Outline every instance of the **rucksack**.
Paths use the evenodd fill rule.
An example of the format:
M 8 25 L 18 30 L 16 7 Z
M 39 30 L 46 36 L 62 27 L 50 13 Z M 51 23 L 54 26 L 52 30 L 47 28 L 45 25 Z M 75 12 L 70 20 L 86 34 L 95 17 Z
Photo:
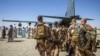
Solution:
M 96 40 L 97 34 L 96 29 L 92 28 L 90 25 L 86 24 L 84 28 L 85 32 L 86 32 L 85 36 L 88 41 L 87 46 L 88 44 L 90 48 L 91 47 L 93 52 L 96 52 L 97 51 L 96 44 Z
M 38 39 L 43 39 L 51 36 L 51 33 L 49 28 L 43 24 L 38 24 L 36 30 L 36 34 L 35 38 Z
M 45 28 L 44 24 L 38 24 L 37 27 L 37 35 L 39 38 L 43 38 L 45 34 Z
M 91 41 L 90 45 L 91 47 L 93 52 L 96 52 L 97 50 L 96 45 L 97 47 L 96 43 L 96 39 L 97 35 L 96 29 L 92 29 L 94 30 L 88 31 L 89 35 L 86 37 L 89 37 L 90 35 Z

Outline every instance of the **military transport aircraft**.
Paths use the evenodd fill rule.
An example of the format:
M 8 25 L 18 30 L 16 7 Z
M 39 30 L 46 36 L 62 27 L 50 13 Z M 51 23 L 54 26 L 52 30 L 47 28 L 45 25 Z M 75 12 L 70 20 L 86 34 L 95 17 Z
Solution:
M 70 22 L 72 18 L 77 18 L 75 19 L 80 20 L 81 19 L 79 15 L 75 15 L 75 4 L 74 0 L 68 0 L 68 5 L 67 10 L 65 14 L 65 17 L 56 16 L 52 16 L 42 15 L 41 16 L 50 18 L 63 19 L 61 20 L 66 22 L 66 24 L 70 23 Z M 91 19 L 87 18 L 87 20 L 93 20 L 95 19 Z
M 55 16 L 51 16 L 41 15 L 39 16 L 51 18 L 64 19 L 62 21 L 66 22 L 64 23 L 62 24 L 68 24 L 72 21 L 71 20 L 73 17 L 77 19 L 78 20 L 82 19 L 78 16 L 80 15 L 75 15 L 75 5 L 74 0 L 68 0 L 68 3 L 67 12 L 65 13 L 65 17 Z M 1 21 L 10 22 L 19 22 L 21 25 L 21 22 L 30 23 L 28 24 L 35 23 L 37 22 L 33 21 L 27 21 L 15 20 L 3 20 Z M 52 22 L 44 22 L 47 23 L 50 25 L 52 25 Z M 92 19 L 86 18 L 88 19 L 86 20 L 94 20 Z

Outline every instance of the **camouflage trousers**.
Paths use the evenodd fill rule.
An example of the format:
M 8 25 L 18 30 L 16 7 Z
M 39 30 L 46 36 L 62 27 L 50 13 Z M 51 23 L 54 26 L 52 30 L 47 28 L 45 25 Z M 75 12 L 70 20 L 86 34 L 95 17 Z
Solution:
M 79 49 L 83 48 L 81 47 L 80 46 L 78 40 L 79 36 L 77 35 L 73 35 L 71 38 L 71 43 L 73 50 L 72 49 L 72 53 L 73 51 L 72 56 L 84 56 L 84 51 L 80 51 Z
M 40 56 L 45 56 L 45 51 L 46 53 L 46 55 L 49 56 L 59 56 L 59 46 L 53 43 L 54 42 L 51 43 L 47 41 L 46 43 L 46 40 L 42 39 L 38 39 L 37 42 L 36 48 L 37 48 L 40 54 Z M 48 42 L 48 43 L 47 44 L 47 42 Z
M 93 40 L 91 40 L 91 44 L 90 47 L 91 45 L 91 50 L 92 52 L 96 52 L 97 50 L 96 46 L 96 42 L 95 39 Z
M 62 51 L 66 50 L 66 41 L 65 40 L 61 40 L 61 42 L 59 46 L 60 47 Z
M 45 40 L 43 39 L 37 39 L 37 43 L 36 48 L 38 49 L 40 56 L 45 56 L 45 48 L 46 50 L 45 45 Z
M 83 50 L 78 50 L 81 48 L 79 47 L 76 47 L 76 51 L 75 49 L 76 53 L 75 56 L 92 56 L 92 51 L 91 51 L 87 49 Z M 80 49 L 84 49 L 84 47 L 81 47 L 82 48 Z
M 78 43 L 78 40 L 79 36 L 75 35 L 74 34 L 71 38 L 71 43 L 70 43 L 73 49 L 72 52 L 74 52 L 70 55 L 75 56 L 76 56 L 81 53 L 79 53 L 77 47 Z M 77 53 L 78 53 L 78 54 L 77 55 Z
M 59 46 L 57 45 L 54 46 L 56 47 L 52 48 L 51 55 L 52 56 L 59 56 Z
M 46 43 L 46 52 L 47 56 L 51 56 L 51 54 L 53 43 L 52 45 L 51 41 L 47 40 Z
M 73 56 L 92 56 L 92 53 L 90 49 L 89 51 L 89 46 L 85 46 L 87 45 L 81 47 L 79 41 L 78 43 L 78 38 L 80 37 L 77 36 L 72 36 L 71 44 L 74 50 L 72 51 L 74 52 Z
M 51 41 L 47 41 L 46 46 L 46 52 L 47 56 L 59 56 L 59 46 L 54 44 L 52 41 L 50 42 Z

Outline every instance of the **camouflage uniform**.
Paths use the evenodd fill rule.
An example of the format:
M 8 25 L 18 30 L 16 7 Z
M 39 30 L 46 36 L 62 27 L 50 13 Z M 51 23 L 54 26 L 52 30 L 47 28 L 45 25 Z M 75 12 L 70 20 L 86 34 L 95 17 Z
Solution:
M 40 54 L 40 56 L 45 56 L 45 40 L 43 39 L 37 39 L 37 47 Z
M 46 41 L 46 52 L 47 56 L 53 56 L 51 55 L 52 51 L 51 53 L 53 45 L 52 43 L 52 39 L 50 38 L 49 37 Z
M 60 35 L 58 35 L 59 33 L 60 28 L 56 27 L 52 29 L 52 33 L 53 37 L 52 37 L 53 39 L 52 43 L 53 47 L 52 45 L 52 51 L 51 56 L 59 56 L 59 48 L 60 40 L 58 36 Z
M 46 41 L 48 37 L 49 39 L 50 35 L 50 29 L 42 23 L 38 22 L 38 24 L 36 28 L 35 37 L 33 37 L 37 40 L 37 44 L 36 47 L 38 50 L 40 54 L 40 56 L 45 56 L 45 52 L 47 47 L 46 46 Z M 37 30 L 38 25 L 40 25 L 43 24 L 44 26 L 44 36 L 39 36 L 37 32 L 38 32 L 38 28 Z M 48 52 L 47 51 L 47 53 L 48 53 Z
M 94 29 L 93 30 L 91 33 L 92 42 L 91 40 L 92 48 L 91 47 L 92 51 L 92 52 L 96 52 L 97 50 L 96 45 L 96 41 L 97 33 L 96 28 Z
M 88 33 L 87 36 L 88 37 L 92 38 L 90 40 L 90 46 L 89 50 L 92 52 L 96 52 L 97 51 L 96 46 L 96 36 L 97 34 L 96 29 L 92 29 L 94 28 L 90 29 L 86 32 Z
M 51 29 L 48 25 L 48 27 L 46 27 L 46 36 L 47 34 L 46 43 L 46 52 L 47 56 L 51 56 L 51 46 L 52 48 L 51 39 L 52 41 L 51 34 Z
M 67 29 L 63 28 L 61 28 L 60 31 L 59 36 L 60 34 L 59 38 L 60 36 L 61 44 L 61 50 L 63 51 L 67 49 L 65 49 L 67 38 L 66 39 Z
M 88 29 L 88 25 L 89 26 L 91 25 L 83 24 L 85 25 L 80 24 L 80 37 L 79 35 L 80 39 L 79 37 L 79 43 L 77 47 L 77 52 L 80 52 L 79 53 L 81 54 L 80 55 L 79 54 L 77 53 L 78 54 L 78 55 L 76 55 L 77 56 L 78 56 L 79 55 L 79 56 L 87 56 L 92 56 L 91 45 L 92 40 L 91 35 L 91 31 L 90 33 L 91 29 L 92 28 Z
M 79 29 L 77 28 L 79 28 L 78 24 L 74 24 L 76 25 L 71 25 L 68 30 L 68 36 L 69 34 L 68 38 L 70 42 L 69 47 L 70 45 L 69 50 L 69 56 L 71 56 L 77 53 L 75 53 L 76 51 L 76 47 L 78 44 L 79 33 Z

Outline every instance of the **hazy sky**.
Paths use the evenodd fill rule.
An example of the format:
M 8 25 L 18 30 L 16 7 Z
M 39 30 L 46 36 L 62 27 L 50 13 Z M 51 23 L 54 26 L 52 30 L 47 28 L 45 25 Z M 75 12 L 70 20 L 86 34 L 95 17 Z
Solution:
M 67 10 L 68 0 L 0 0 L 0 22 L 0 26 L 5 25 L 7 26 L 11 24 L 15 24 L 14 23 L 2 22 L 1 20 L 4 19 L 20 20 L 36 21 L 37 21 L 37 16 L 40 15 L 44 15 L 59 16 L 65 16 L 66 10 Z M 92 21 L 88 21 L 88 24 L 90 24 L 94 26 L 95 28 L 95 26 L 100 28 L 100 23 L 99 25 L 100 19 L 99 20 L 100 14 L 100 0 L 75 0 L 75 13 L 76 15 L 80 15 L 81 17 L 85 17 L 93 19 L 96 19 Z M 58 19 L 53 20 L 55 19 L 48 18 L 44 18 L 44 21 L 51 22 L 53 22 L 57 20 Z M 24 23 L 23 23 L 25 25 L 29 25 Z M 15 23 L 16 25 L 19 23 Z

